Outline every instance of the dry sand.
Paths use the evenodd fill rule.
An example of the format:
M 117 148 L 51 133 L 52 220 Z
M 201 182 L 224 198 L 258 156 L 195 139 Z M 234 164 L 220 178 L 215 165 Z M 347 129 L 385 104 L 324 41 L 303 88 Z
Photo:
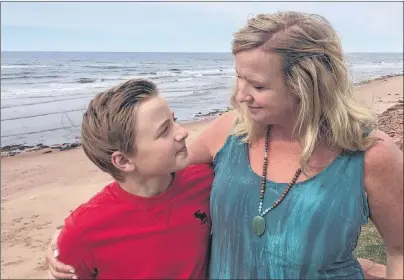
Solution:
M 97 169 L 85 156 L 81 148 L 65 151 L 54 151 L 44 154 L 46 150 L 23 153 L 13 157 L 5 157 L 1 159 L 1 243 L 1 279 L 12 278 L 41 278 L 46 277 L 46 263 L 44 257 L 44 253 L 56 228 L 62 225 L 64 219 L 70 211 L 89 198 L 111 181 L 110 177 Z M 373 108 L 377 113 L 381 113 L 396 104 L 403 99 L 403 77 L 399 76 L 371 82 L 357 87 L 356 92 L 357 98 Z M 200 121 L 186 124 L 191 133 L 188 142 L 192 142 L 209 121 Z M 394 133 L 394 138 L 402 140 L 402 119 L 401 121 L 401 136 Z

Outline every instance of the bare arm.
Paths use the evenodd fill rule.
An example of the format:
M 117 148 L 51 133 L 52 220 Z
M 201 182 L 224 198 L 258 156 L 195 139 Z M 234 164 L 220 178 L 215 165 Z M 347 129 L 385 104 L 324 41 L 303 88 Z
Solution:
M 205 128 L 198 137 L 189 147 L 189 164 L 208 163 L 212 163 L 215 155 L 219 149 L 223 146 L 226 139 L 231 129 L 233 121 L 235 117 L 234 112 L 228 112 L 220 116 Z
M 371 219 L 375 225 L 384 241 L 387 252 L 387 268 L 386 279 L 403 279 L 403 152 L 395 145 L 390 137 L 384 133 L 376 130 L 373 135 L 382 139 L 379 143 L 372 147 L 365 155 L 365 176 L 364 180 L 371 213 Z

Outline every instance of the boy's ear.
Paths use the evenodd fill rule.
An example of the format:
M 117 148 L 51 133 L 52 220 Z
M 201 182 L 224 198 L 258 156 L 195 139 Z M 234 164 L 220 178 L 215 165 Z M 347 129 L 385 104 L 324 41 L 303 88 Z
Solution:
M 116 151 L 111 155 L 111 161 L 114 166 L 120 170 L 124 172 L 132 172 L 135 170 L 135 166 L 133 162 L 125 155 L 122 152 Z

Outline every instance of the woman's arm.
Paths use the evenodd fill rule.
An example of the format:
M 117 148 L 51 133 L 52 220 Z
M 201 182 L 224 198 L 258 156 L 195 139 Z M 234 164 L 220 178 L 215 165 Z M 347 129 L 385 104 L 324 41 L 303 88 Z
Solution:
M 220 116 L 216 119 L 204 129 L 195 141 L 190 145 L 188 150 L 189 152 L 188 158 L 189 160 L 189 164 L 212 163 L 214 157 L 219 149 L 223 146 L 226 139 L 231 129 L 233 121 L 235 117 L 234 112 L 227 112 Z
M 50 244 L 50 249 L 47 250 L 46 257 L 49 267 L 49 277 L 52 279 L 76 279 L 80 278 L 85 279 L 95 279 L 95 275 L 94 270 L 96 261 L 92 252 L 89 248 L 89 242 L 83 238 L 82 234 L 83 230 L 77 226 L 72 215 L 65 219 L 65 223 L 63 228 L 55 233 Z M 54 249 L 57 249 L 57 255 L 54 254 Z
M 386 279 L 403 279 L 403 153 L 396 145 L 389 136 L 380 131 L 375 131 L 373 135 L 382 140 L 367 151 L 365 155 L 365 188 L 367 193 L 371 215 L 370 217 L 375 225 L 384 241 L 387 252 L 387 268 Z
M 96 263 L 92 252 L 89 248 L 90 245 L 88 240 L 85 240 L 82 233 L 84 231 L 76 225 L 72 216 L 70 216 L 65 220 L 65 224 L 60 233 L 57 241 L 59 253 L 59 260 L 63 263 L 69 264 L 74 267 L 75 273 L 79 278 L 84 279 L 95 279 L 94 268 Z
M 75 273 L 73 266 L 66 265 L 58 260 L 59 256 L 59 251 L 57 243 L 61 230 L 56 230 L 51 240 L 51 242 L 46 252 L 45 258 L 48 264 L 49 268 L 49 279 L 78 279 L 78 277 Z

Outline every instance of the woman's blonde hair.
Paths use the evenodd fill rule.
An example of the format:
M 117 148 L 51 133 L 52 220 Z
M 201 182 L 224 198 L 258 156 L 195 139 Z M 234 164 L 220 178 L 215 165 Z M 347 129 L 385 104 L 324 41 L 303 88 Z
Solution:
M 376 119 L 374 113 L 354 99 L 352 82 L 345 62 L 339 37 L 326 19 L 318 15 L 296 12 L 279 12 L 272 14 L 261 14 L 249 20 L 246 26 L 234 34 L 232 45 L 233 54 L 246 50 L 261 48 L 267 52 L 278 54 L 281 58 L 283 74 L 286 85 L 292 93 L 297 95 L 300 101 L 296 114 L 296 123 L 293 131 L 298 136 L 303 148 L 300 161 L 303 171 L 307 170 L 308 161 L 320 139 L 325 140 L 330 147 L 337 147 L 347 151 L 364 151 L 374 143 L 376 139 L 364 136 L 365 129 L 375 127 Z M 235 86 L 231 99 L 231 103 L 237 114 L 235 125 L 232 134 L 241 137 L 244 142 L 251 143 L 262 133 L 263 129 L 252 122 L 245 107 L 236 101 L 237 89 Z

